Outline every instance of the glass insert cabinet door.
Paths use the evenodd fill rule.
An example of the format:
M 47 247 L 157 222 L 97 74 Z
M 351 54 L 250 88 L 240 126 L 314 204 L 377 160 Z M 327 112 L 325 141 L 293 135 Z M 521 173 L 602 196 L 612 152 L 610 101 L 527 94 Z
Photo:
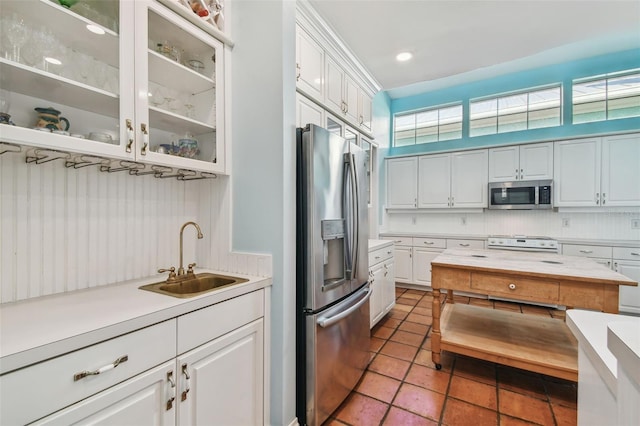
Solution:
M 65 7 L 56 1 L 42 0 L 2 1 L 0 20 L 0 76 L 2 125 L 0 131 L 1 141 L 27 144 L 42 148 L 70 150 L 81 153 L 99 153 L 124 158 L 132 158 L 122 147 L 120 116 L 133 116 L 133 97 L 121 98 L 124 86 L 122 66 L 127 59 L 120 55 L 121 36 L 120 3 L 115 1 L 71 2 L 73 7 Z M 132 77 L 128 83 L 132 87 Z
M 23 0 L 2 2 L 0 50 L 0 140 L 25 146 L 155 164 L 180 169 L 224 173 L 223 65 L 224 51 L 222 43 L 197 26 L 158 2 L 143 0 Z
M 218 102 L 224 100 L 223 85 L 219 83 L 223 70 L 224 47 L 219 41 L 158 3 L 154 2 L 136 2 L 136 32 L 145 35 L 136 39 L 139 44 L 137 50 L 146 60 L 141 61 L 136 73 L 138 129 L 141 143 L 137 143 L 138 155 L 143 162 L 147 159 L 155 164 L 207 171 L 219 170 L 222 160 L 223 114 Z

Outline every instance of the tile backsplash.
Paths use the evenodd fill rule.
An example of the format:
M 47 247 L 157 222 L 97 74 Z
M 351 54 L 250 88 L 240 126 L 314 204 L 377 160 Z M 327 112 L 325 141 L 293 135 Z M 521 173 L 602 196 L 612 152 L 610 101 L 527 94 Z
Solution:
M 230 207 L 229 180 L 223 176 L 216 179 L 187 182 L 170 179 L 158 179 L 151 176 L 130 176 L 126 172 L 104 173 L 93 167 L 77 169 L 67 168 L 59 161 L 37 165 L 25 163 L 24 154 L 7 153 L 0 157 L 0 304 L 46 295 L 110 284 L 157 274 L 157 268 L 179 267 L 179 231 L 183 223 L 194 220 L 202 227 L 204 240 L 197 240 L 194 229 L 189 227 L 184 230 L 184 263 L 194 262 L 200 267 L 266 276 L 271 274 L 271 256 L 245 253 L 230 253 Z

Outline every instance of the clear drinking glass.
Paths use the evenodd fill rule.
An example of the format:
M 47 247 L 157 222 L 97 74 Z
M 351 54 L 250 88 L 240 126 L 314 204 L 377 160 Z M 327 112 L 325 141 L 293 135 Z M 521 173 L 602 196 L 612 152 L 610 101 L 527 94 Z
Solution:
M 14 12 L 6 23 L 7 26 L 6 31 L 6 35 L 12 49 L 11 57 L 10 59 L 16 62 L 21 62 L 21 48 L 26 43 L 29 38 L 30 32 L 23 18 Z

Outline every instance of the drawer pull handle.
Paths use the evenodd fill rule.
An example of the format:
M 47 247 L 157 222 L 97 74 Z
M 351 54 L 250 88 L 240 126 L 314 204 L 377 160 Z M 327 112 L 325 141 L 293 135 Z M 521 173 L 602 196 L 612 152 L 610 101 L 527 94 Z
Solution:
M 398 243 L 398 244 L 402 242 L 402 240 L 394 240 L 394 243 Z
M 74 381 L 80 380 L 88 376 L 94 375 L 98 375 L 106 372 L 115 368 L 122 363 L 128 361 L 128 355 L 124 355 L 115 360 L 114 362 L 105 366 L 101 367 L 96 370 L 92 371 L 83 371 L 79 373 L 74 374 Z
M 516 285 L 514 283 L 510 283 L 508 287 L 509 287 L 510 290 L 514 290 L 516 289 Z
M 425 241 L 424 244 L 428 245 L 432 245 L 435 243 L 430 241 Z
M 471 245 L 468 243 L 460 243 L 459 245 L 463 247 L 468 247 Z
M 375 256 L 375 258 L 376 260 L 382 258 L 379 256 Z
M 579 252 L 587 254 L 593 253 L 593 251 L 591 250 L 585 250 L 581 249 L 580 251 L 579 249 Z
M 632 252 L 629 254 L 636 256 L 640 256 L 640 253 Z

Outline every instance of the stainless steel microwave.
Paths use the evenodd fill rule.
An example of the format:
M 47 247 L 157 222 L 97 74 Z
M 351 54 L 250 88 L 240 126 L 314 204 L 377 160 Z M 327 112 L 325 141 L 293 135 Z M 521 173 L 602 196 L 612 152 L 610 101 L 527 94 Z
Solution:
M 534 209 L 552 209 L 552 192 L 553 184 L 552 180 L 537 180 L 535 181 L 514 181 L 489 183 L 488 191 L 489 195 L 489 209 L 519 209 L 523 210 Z

